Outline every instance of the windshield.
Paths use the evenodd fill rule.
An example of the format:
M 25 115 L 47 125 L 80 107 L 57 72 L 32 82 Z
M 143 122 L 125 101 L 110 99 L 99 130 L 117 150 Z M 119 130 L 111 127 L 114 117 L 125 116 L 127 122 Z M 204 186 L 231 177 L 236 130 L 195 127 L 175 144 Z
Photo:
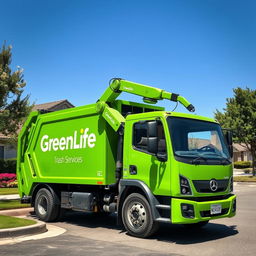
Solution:
M 168 117 L 167 120 L 172 140 L 173 149 L 176 159 L 183 162 L 189 162 L 199 163 L 206 162 L 206 164 L 216 164 L 216 161 L 222 164 L 230 164 L 229 160 L 230 156 L 226 145 L 224 139 L 221 128 L 218 124 L 209 122 L 191 119 L 175 117 Z

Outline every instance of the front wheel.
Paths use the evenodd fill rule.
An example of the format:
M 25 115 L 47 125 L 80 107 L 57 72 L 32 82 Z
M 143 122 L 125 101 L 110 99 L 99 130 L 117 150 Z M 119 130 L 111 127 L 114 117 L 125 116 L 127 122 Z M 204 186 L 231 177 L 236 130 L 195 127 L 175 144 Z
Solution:
M 144 196 L 138 193 L 131 193 L 125 200 L 122 209 L 122 220 L 125 227 L 127 231 L 130 235 L 143 238 L 148 237 L 154 234 L 156 231 L 158 227 L 158 223 L 154 222 L 149 203 L 148 202 Z
M 56 194 L 53 191 L 53 195 L 48 189 L 44 188 L 43 188 L 37 192 L 35 200 L 35 207 L 34 205 L 36 215 L 40 220 L 48 222 L 57 220 L 60 214 L 60 209 L 59 200 Z

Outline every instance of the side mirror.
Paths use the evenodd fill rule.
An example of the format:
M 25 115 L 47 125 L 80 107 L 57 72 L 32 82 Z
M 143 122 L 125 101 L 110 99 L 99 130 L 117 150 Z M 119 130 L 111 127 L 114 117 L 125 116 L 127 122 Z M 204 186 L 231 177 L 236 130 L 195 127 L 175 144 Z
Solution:
M 157 121 L 149 121 L 148 123 L 147 121 L 148 131 L 148 135 L 149 139 L 151 137 L 156 137 L 158 136 L 157 129 Z
M 226 138 L 228 145 L 233 145 L 233 132 L 229 130 L 227 131 L 226 132 Z
M 229 146 L 229 149 L 230 157 L 233 158 L 233 146 Z
M 225 138 L 228 145 L 228 147 L 231 158 L 233 157 L 233 132 L 230 130 L 226 130 L 225 133 Z
M 148 137 L 148 146 L 147 144 L 148 148 L 148 152 L 155 154 L 157 154 L 158 150 L 158 138 L 156 137 Z
M 167 157 L 166 153 L 157 153 L 156 157 L 157 157 L 158 160 L 162 162 L 166 162 L 167 161 Z
M 149 152 L 155 155 L 159 161 L 164 162 L 168 161 L 167 160 L 167 155 L 162 153 L 159 153 L 158 150 L 158 142 L 159 142 L 157 126 L 158 125 L 157 121 L 149 121 L 148 123 L 147 121 L 148 129 L 148 133 L 147 144 L 148 152 Z

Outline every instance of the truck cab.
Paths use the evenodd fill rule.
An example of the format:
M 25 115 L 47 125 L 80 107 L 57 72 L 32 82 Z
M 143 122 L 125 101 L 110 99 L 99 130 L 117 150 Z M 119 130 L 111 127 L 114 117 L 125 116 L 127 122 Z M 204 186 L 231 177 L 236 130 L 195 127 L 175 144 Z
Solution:
M 125 179 L 129 184 L 136 183 L 140 183 L 139 187 L 146 187 L 145 191 L 150 190 L 153 195 L 147 197 L 150 198 L 155 197 L 152 201 L 154 218 L 158 221 L 180 224 L 195 224 L 190 226 L 201 226 L 207 223 L 210 219 L 214 219 L 222 217 L 231 217 L 235 215 L 236 207 L 235 195 L 232 194 L 233 188 L 231 156 L 229 150 L 228 143 L 219 124 L 215 120 L 199 116 L 188 114 L 159 111 L 147 113 L 128 115 L 126 119 L 124 141 L 124 155 L 123 178 L 120 185 L 125 184 Z

